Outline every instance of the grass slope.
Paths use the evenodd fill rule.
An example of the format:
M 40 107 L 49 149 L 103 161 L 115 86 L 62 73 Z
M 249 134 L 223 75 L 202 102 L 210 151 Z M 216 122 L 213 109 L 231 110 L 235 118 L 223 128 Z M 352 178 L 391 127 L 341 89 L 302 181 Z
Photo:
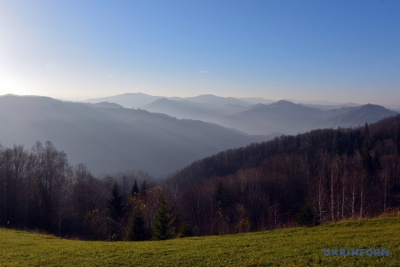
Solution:
M 253 233 L 224 236 L 197 237 L 154 242 L 103 242 L 66 240 L 51 236 L 6 229 L 0 229 L 0 266 L 148 266 L 289 266 L 396 266 L 400 266 L 400 217 L 382 217 L 373 219 L 353 220 L 311 228 L 296 228 Z M 390 249 L 390 256 L 324 256 L 323 248 L 383 248 Z

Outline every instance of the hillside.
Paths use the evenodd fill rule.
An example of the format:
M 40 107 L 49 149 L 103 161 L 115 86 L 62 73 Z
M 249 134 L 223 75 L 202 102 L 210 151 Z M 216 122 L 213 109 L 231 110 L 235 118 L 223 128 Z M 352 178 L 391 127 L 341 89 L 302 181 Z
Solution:
M 23 145 L 28 148 L 32 147 L 37 141 L 45 142 L 49 140 L 60 149 L 66 152 L 71 163 L 76 164 L 81 162 L 87 165 L 92 172 L 97 173 L 105 172 L 109 173 L 134 169 L 140 169 L 156 176 L 162 176 L 183 167 L 195 160 L 226 149 L 237 147 L 266 139 L 252 136 L 214 124 L 191 120 L 180 120 L 164 115 L 151 113 L 141 110 L 125 109 L 113 104 L 100 104 L 96 105 L 79 103 L 64 102 L 44 97 L 20 97 L 9 95 L 0 97 L 0 124 L 8 127 L 0 127 L 0 144 L 4 146 Z
M 384 118 L 396 115 L 397 113 L 378 105 L 373 105 L 369 104 L 360 106 L 336 108 L 318 108 L 301 104 L 297 104 L 283 100 L 268 105 L 260 104 L 250 107 L 246 110 L 230 116 L 231 124 L 237 126 L 234 128 L 253 134 L 265 134 L 273 132 L 279 132 L 283 134 L 295 134 L 323 128 L 331 128 L 335 129 L 339 127 L 343 128 L 360 126 L 366 123 L 375 123 Z
M 285 134 L 294 134 L 312 129 L 316 122 L 321 119 L 323 114 L 320 110 L 299 104 L 295 104 L 291 102 L 282 100 L 268 105 L 257 105 L 245 111 L 233 115 L 232 118 L 239 125 L 238 129 L 249 129 L 253 133 L 261 133 L 279 132 Z
M 183 188 L 199 183 L 210 178 L 226 176 L 236 173 L 240 170 L 254 168 L 261 165 L 263 161 L 270 157 L 291 153 L 312 153 L 318 149 L 322 149 L 328 152 L 334 153 L 333 149 L 338 145 L 337 135 L 341 133 L 340 144 L 344 152 L 351 154 L 356 150 L 361 148 L 363 138 L 362 133 L 363 127 L 359 127 L 352 129 L 319 129 L 303 134 L 299 134 L 295 136 L 287 136 L 283 135 L 272 140 L 235 149 L 227 150 L 192 163 L 169 177 L 170 182 L 176 183 Z M 397 142 L 400 135 L 400 129 L 398 129 L 400 122 L 400 115 L 380 121 L 380 122 L 371 125 L 374 133 L 375 137 L 385 135 L 387 139 L 392 139 Z M 400 151 L 400 144 L 397 143 L 397 150 Z
M 269 265 L 300 266 L 314 265 L 329 266 L 398 266 L 400 262 L 400 217 L 382 217 L 373 219 L 352 220 L 311 228 L 295 228 L 254 233 L 221 236 L 196 237 L 154 242 L 103 242 L 66 240 L 44 235 L 4 229 L 0 229 L 0 266 L 36 266 L 40 265 L 85 266 L 93 266 L 97 265 L 108 266 L 253 266 Z M 389 256 L 324 256 L 323 249 L 389 249 Z
M 398 179 L 400 162 L 400 116 L 384 119 L 378 123 L 352 129 L 334 129 L 317 130 L 294 136 L 282 136 L 271 141 L 222 152 L 195 162 L 170 177 L 167 182 L 167 188 L 175 189 L 179 187 L 178 194 L 173 195 L 173 201 L 180 219 L 194 228 L 197 234 L 226 233 L 234 233 L 238 231 L 257 231 L 265 228 L 271 229 L 290 224 L 297 220 L 301 214 L 308 213 L 306 225 L 317 225 L 321 223 L 359 216 L 376 216 L 390 208 L 398 208 L 400 204 L 400 183 Z
M 362 125 L 367 122 L 370 123 L 378 122 L 380 120 L 386 117 L 394 116 L 397 113 L 378 105 L 367 104 L 362 106 L 346 108 L 339 109 L 330 111 L 331 115 L 323 121 L 318 124 L 319 128 L 329 127 L 334 128 L 341 127 L 343 128 L 348 127 L 352 127 L 356 125 Z

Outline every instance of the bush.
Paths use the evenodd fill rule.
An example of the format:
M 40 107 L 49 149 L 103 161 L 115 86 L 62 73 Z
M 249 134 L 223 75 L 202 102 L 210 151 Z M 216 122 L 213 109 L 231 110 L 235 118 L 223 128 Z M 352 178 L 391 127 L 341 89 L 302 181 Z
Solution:
M 312 227 L 318 225 L 319 225 L 319 216 L 315 213 L 310 205 L 306 205 L 300 212 L 296 217 L 296 221 L 299 226 L 303 226 Z

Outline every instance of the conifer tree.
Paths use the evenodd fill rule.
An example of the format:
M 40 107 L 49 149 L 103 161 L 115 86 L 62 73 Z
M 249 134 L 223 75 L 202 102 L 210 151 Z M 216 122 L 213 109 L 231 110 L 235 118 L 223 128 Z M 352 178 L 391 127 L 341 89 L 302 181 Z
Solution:
M 134 198 L 134 205 L 135 205 L 130 222 L 127 237 L 128 240 L 137 241 L 141 241 L 146 240 L 147 236 L 147 230 L 145 226 L 144 211 L 144 205 L 139 196 L 136 195 Z
M 137 184 L 137 180 L 135 179 L 134 183 L 131 190 L 131 196 L 134 196 L 139 193 L 139 188 Z
M 121 219 L 124 213 L 124 209 L 123 197 L 120 193 L 118 184 L 115 182 L 112 190 L 111 195 L 107 203 L 107 208 L 109 217 L 116 222 L 120 222 Z
M 168 209 L 167 204 L 164 198 L 162 197 L 159 201 L 159 207 L 158 212 L 156 216 L 156 220 L 154 225 L 153 234 L 153 239 L 156 240 L 164 240 L 172 238 L 174 234 L 174 229 L 172 225 L 173 221 L 173 220 L 172 216 L 168 213 Z
M 143 199 L 145 198 L 147 194 L 148 186 L 146 180 L 143 180 L 142 184 L 141 182 L 140 191 L 140 195 Z
M 124 214 L 125 210 L 125 206 L 123 202 L 123 196 L 120 194 L 119 187 L 115 181 L 109 200 L 107 202 L 107 210 L 109 222 L 109 234 L 111 239 L 117 239 L 119 238 L 120 226 L 120 222 Z

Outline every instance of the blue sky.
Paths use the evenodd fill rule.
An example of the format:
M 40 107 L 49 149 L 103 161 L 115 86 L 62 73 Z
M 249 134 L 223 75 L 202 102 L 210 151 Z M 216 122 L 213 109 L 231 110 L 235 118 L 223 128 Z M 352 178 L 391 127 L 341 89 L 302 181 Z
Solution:
M 0 93 L 45 95 L 58 98 L 76 100 L 134 92 L 168 96 L 191 96 L 208 93 L 224 96 L 255 97 L 317 101 L 372 103 L 400 106 L 400 1 L 378 0 L 293 1 L 263 0 L 190 0 L 172 1 L 132 0 L 126 1 L 96 0 L 0 0 Z

